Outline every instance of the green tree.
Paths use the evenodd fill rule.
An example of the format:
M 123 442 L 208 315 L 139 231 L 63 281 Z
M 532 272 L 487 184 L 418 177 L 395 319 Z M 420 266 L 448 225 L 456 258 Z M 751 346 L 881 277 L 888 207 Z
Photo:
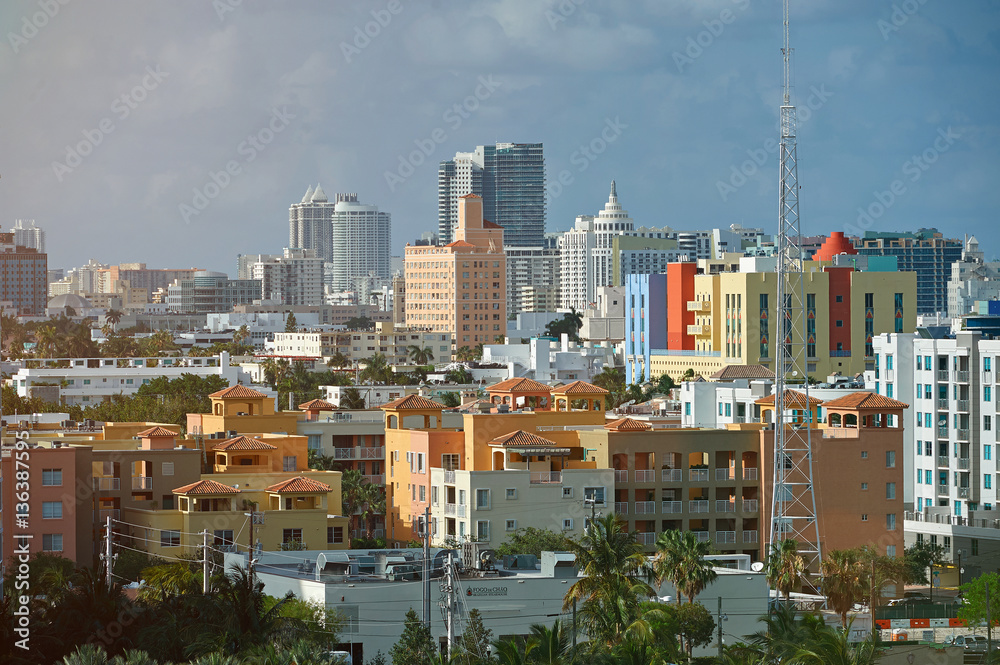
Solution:
M 789 599 L 792 591 L 799 587 L 805 567 L 805 560 L 798 552 L 798 543 L 793 539 L 784 539 L 771 545 L 771 550 L 767 558 L 765 571 L 769 584 Z
M 473 383 L 474 379 L 470 371 L 466 367 L 462 366 L 449 370 L 445 375 L 445 382 L 461 385 L 467 385 Z
M 374 322 L 369 316 L 362 316 L 360 317 L 353 317 L 345 322 L 345 328 L 348 330 L 368 330 L 374 328 Z
M 407 611 L 404 621 L 403 631 L 399 639 L 390 650 L 389 654 L 393 665 L 419 665 L 426 662 L 436 651 L 430 632 L 412 608 Z
M 347 356 L 338 350 L 328 359 L 327 363 L 328 367 L 341 369 L 350 366 L 351 362 Z
M 295 317 L 294 312 L 289 311 L 286 319 L 284 332 L 289 333 L 296 332 L 298 329 L 297 325 L 297 321 Z
M 822 590 L 828 601 L 828 606 L 840 616 L 843 627 L 847 628 L 847 612 L 868 594 L 868 586 L 865 582 L 864 564 L 859 550 L 855 549 L 833 550 L 828 553 L 821 564 Z
M 387 385 L 393 383 L 395 375 L 384 354 L 377 352 L 367 360 L 365 367 L 360 373 L 359 378 L 360 383 L 366 383 L 378 385 Z
M 914 584 L 930 584 L 929 569 L 933 566 L 937 566 L 943 563 L 945 550 L 942 545 L 921 541 L 909 547 L 904 550 L 904 559 L 907 571 L 907 583 Z
M 713 616 L 705 606 L 696 602 L 690 602 L 685 604 L 671 608 L 676 618 L 678 629 L 678 634 L 686 646 L 689 657 L 694 648 L 710 644 L 716 637 L 715 631 L 716 625 Z
M 564 314 L 562 318 L 553 320 L 546 325 L 545 331 L 545 335 L 559 339 L 563 333 L 567 334 L 570 341 L 579 342 L 580 340 L 578 333 L 582 327 L 583 321 L 582 314 L 572 307 L 571 311 Z
M 979 625 L 985 621 L 987 614 L 986 592 L 989 588 L 989 611 L 991 618 L 1000 617 L 1000 573 L 994 572 L 985 573 L 960 587 L 964 601 L 958 611 L 958 617 L 967 620 L 970 625 Z
M 699 541 L 696 535 L 691 531 L 668 530 L 661 533 L 656 542 L 657 553 L 654 559 L 653 568 L 657 581 L 669 580 L 675 587 L 680 605 L 682 595 L 687 597 L 689 603 L 693 603 L 696 596 L 709 584 L 717 578 L 717 573 L 705 560 L 705 556 L 711 552 L 711 544 L 705 541 Z
M 340 404 L 340 408 L 350 410 L 362 410 L 366 409 L 366 401 L 357 388 L 347 388 L 341 393 Z
M 112 326 L 112 329 L 115 330 L 122 319 L 124 314 L 122 311 L 113 308 L 108 310 L 105 314 L 105 321 Z
M 458 392 L 449 391 L 442 394 L 441 396 L 441 400 L 444 405 L 449 408 L 453 408 L 461 406 L 462 401 Z
M 496 552 L 499 556 L 519 554 L 532 554 L 540 558 L 543 551 L 571 551 L 573 543 L 562 534 L 550 530 L 533 527 L 519 528 L 509 535 L 504 543 L 497 547 Z
M 414 363 L 418 365 L 425 365 L 434 360 L 434 355 L 432 349 L 429 347 L 421 347 L 418 345 L 409 345 L 407 348 L 407 354 Z
M 493 637 L 493 632 L 485 626 L 481 614 L 478 609 L 474 608 L 469 611 L 465 624 L 465 630 L 458 640 L 459 653 L 465 655 L 460 661 L 469 665 L 480 664 L 484 665 L 489 662 L 489 646 Z

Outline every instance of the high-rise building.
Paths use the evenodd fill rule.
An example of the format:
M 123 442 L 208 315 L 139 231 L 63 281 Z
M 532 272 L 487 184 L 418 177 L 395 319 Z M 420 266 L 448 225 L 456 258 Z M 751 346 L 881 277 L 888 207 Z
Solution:
M 167 308 L 173 312 L 201 313 L 231 312 L 236 304 L 250 304 L 261 298 L 261 284 L 259 280 L 232 280 L 224 273 L 201 271 L 192 277 L 177 280 L 167 288 Z
M 947 312 L 948 303 L 947 292 L 952 263 L 961 259 L 964 243 L 959 239 L 946 239 L 935 227 L 910 233 L 866 231 L 857 250 L 860 255 L 875 256 L 896 256 L 899 271 L 911 271 L 917 273 L 917 314 L 931 314 Z
M 17 219 L 11 231 L 14 236 L 14 244 L 29 248 L 34 249 L 40 253 L 46 253 L 46 248 L 45 244 L 46 234 L 44 230 L 36 227 L 34 220 L 23 220 Z M 30 224 L 28 227 L 24 226 L 26 222 Z
M 467 194 L 475 194 L 482 197 L 484 218 L 503 227 L 506 246 L 543 246 L 545 223 L 545 171 L 542 143 L 498 143 L 490 146 L 478 146 L 473 153 L 456 153 L 455 159 L 440 163 L 438 180 L 439 236 L 441 242 L 447 243 L 456 237 L 454 233 L 457 223 L 458 199 Z
M 148 269 L 145 263 L 123 263 L 116 266 L 105 266 L 96 268 L 92 288 L 81 288 L 80 291 L 109 293 L 115 291 L 115 283 L 128 282 L 131 288 L 138 289 L 145 289 L 151 294 L 161 289 L 165 290 L 176 280 L 191 278 L 205 269 L 199 268 L 173 269 Z M 80 269 L 80 287 L 86 286 L 85 271 L 96 262 L 92 261 L 88 265 Z
M 503 228 L 483 219 L 483 201 L 478 195 L 467 194 L 459 201 L 459 218 L 455 241 L 442 246 L 405 246 L 405 301 L 406 325 L 452 334 L 456 348 L 473 347 L 481 343 L 492 343 L 497 337 L 506 335 L 507 314 L 506 263 Z
M 323 261 L 315 255 L 314 250 L 286 248 L 281 256 L 266 258 L 254 263 L 250 268 L 250 279 L 259 281 L 261 285 L 261 299 L 284 305 L 318 305 L 323 303 Z
M 951 267 L 951 277 L 948 283 L 948 318 L 956 318 L 972 312 L 976 301 L 997 300 L 1000 296 L 1000 261 L 987 262 L 976 238 L 973 236 L 966 239 L 961 260 L 953 263 Z
M 560 284 L 560 257 L 558 248 L 534 247 L 505 247 L 507 266 L 507 303 L 508 313 L 513 315 L 529 311 L 554 311 L 559 302 L 558 296 Z
M 391 278 L 391 218 L 389 213 L 379 211 L 377 206 L 358 203 L 357 194 L 337 194 L 332 215 L 332 246 L 329 260 L 333 263 L 331 288 L 336 291 L 344 291 L 352 289 L 354 278 L 373 276 L 384 279 Z
M 336 204 L 330 202 L 319 183 L 314 191 L 310 186 L 300 202 L 291 206 L 289 210 L 289 248 L 313 249 L 318 257 L 326 261 L 332 260 L 332 215 Z
M 47 255 L 32 248 L 28 248 L 15 244 L 13 233 L 0 233 L 0 303 L 10 302 L 18 315 L 41 316 L 45 314 L 48 288 L 47 277 Z

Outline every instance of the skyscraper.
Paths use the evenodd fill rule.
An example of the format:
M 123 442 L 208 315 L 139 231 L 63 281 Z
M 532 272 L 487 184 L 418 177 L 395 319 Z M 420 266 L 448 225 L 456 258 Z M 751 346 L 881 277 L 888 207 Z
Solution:
M 332 246 L 330 258 L 333 264 L 331 288 L 338 291 L 351 290 L 354 278 L 372 276 L 388 280 L 391 275 L 391 217 L 389 213 L 379 211 L 377 206 L 358 203 L 357 194 L 337 194 L 332 217 Z
M 332 220 L 335 204 L 330 202 L 319 184 L 314 191 L 310 186 L 300 202 L 291 206 L 289 212 L 289 248 L 314 249 L 316 256 L 326 261 L 332 260 Z
M 14 236 L 14 244 L 33 249 L 40 253 L 46 253 L 45 241 L 46 235 L 44 230 L 36 227 L 34 220 L 23 220 L 17 219 L 11 231 Z M 24 226 L 25 221 L 31 225 L 27 227 Z
M 441 163 L 439 169 L 439 238 L 443 244 L 455 239 L 454 230 L 457 225 L 458 199 L 470 193 L 482 197 L 484 218 L 503 227 L 506 246 L 542 246 L 545 227 L 545 173 L 542 143 L 498 143 L 491 146 L 478 146 L 473 153 L 456 153 L 455 159 Z

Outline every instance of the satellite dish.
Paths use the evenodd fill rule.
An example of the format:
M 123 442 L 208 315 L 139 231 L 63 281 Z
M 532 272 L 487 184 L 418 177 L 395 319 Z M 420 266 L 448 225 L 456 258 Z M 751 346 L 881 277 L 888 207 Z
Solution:
M 321 581 L 321 573 L 324 569 L 327 562 L 326 554 L 321 552 L 317 557 L 316 562 L 316 569 L 315 573 L 316 581 Z
M 751 565 L 751 570 L 754 572 L 761 572 L 764 568 L 764 563 L 759 561 L 752 564 Z

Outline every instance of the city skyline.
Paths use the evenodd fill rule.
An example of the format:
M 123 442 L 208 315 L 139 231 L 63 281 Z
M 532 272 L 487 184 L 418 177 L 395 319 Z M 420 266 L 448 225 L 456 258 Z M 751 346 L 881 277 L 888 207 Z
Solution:
M 435 2 L 350 7 L 310 3 L 281 8 L 222 1 L 216 5 L 62 6 L 38 28 L 36 2 L 13 2 L 0 10 L 10 32 L 0 60 L 0 78 L 19 103 L 0 110 L 6 125 L 23 129 L 10 137 L 0 188 L 4 225 L 31 218 L 47 233 L 51 267 L 73 267 L 92 257 L 109 264 L 140 260 L 156 267 L 202 266 L 231 273 L 236 254 L 275 253 L 285 246 L 287 205 L 302 198 L 302 183 L 322 182 L 328 192 L 350 191 L 393 216 L 392 255 L 437 224 L 437 165 L 462 150 L 499 141 L 544 143 L 548 191 L 546 232 L 565 231 L 604 202 L 609 181 L 615 179 L 634 219 L 647 226 L 708 229 L 737 223 L 771 232 L 777 227 L 776 108 L 780 93 L 780 4 L 725 0 L 668 7 L 612 2 Z M 907 7 L 853 2 L 792 7 L 803 209 L 803 233 L 901 231 L 936 226 L 947 238 L 976 233 L 991 260 L 990 218 L 998 199 L 991 185 L 999 131 L 988 111 L 996 97 L 995 9 L 914 3 Z M 293 44 L 275 41 L 286 32 L 299 35 Z

